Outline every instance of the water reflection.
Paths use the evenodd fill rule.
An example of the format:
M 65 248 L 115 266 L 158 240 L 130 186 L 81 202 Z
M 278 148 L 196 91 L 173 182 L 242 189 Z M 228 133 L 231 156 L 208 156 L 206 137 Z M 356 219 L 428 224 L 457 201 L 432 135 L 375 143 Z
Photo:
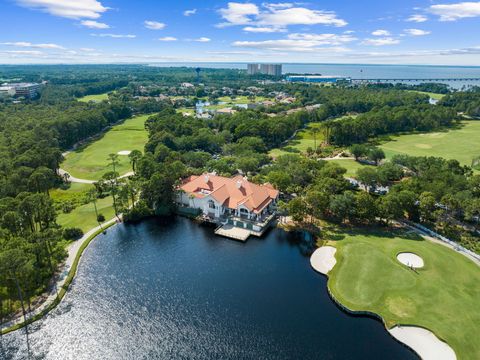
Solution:
M 328 297 L 325 278 L 312 271 L 306 257 L 311 251 L 312 241 L 303 234 L 292 235 L 279 230 L 271 230 L 264 239 L 251 239 L 245 244 L 214 236 L 212 229 L 203 227 L 186 219 L 174 218 L 162 224 L 154 220 L 134 226 L 117 226 L 94 241 L 84 254 L 77 276 L 68 294 L 59 307 L 48 316 L 30 327 L 33 359 L 293 359 L 416 359 L 415 355 L 392 339 L 380 323 L 366 318 L 354 318 L 340 311 Z M 25 337 L 18 331 L 3 337 L 0 349 L 1 359 L 26 359 Z

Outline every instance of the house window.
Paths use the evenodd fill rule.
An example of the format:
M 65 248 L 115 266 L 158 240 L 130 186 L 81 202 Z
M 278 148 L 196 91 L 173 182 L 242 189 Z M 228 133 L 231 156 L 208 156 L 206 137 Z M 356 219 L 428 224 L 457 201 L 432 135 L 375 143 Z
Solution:
M 215 203 L 211 200 L 209 200 L 208 204 L 210 209 L 216 209 Z
M 249 211 L 243 208 L 240 209 L 240 214 L 243 215 L 248 215 L 249 213 Z

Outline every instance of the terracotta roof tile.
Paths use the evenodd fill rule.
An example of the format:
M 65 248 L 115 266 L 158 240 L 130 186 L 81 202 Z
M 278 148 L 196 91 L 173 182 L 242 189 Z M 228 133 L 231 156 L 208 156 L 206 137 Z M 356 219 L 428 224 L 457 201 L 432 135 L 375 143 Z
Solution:
M 229 178 L 206 173 L 199 176 L 192 176 L 184 181 L 180 188 L 187 193 L 199 194 L 212 196 L 216 201 L 232 209 L 237 209 L 239 205 L 245 206 L 249 211 L 260 212 L 274 199 L 278 197 L 278 191 L 273 188 L 270 184 L 262 185 L 258 185 L 250 182 L 240 175 Z

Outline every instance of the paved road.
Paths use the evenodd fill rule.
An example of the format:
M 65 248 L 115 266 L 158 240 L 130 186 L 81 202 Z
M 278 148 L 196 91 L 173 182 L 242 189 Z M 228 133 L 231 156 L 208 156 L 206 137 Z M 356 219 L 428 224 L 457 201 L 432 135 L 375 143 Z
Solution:
M 99 180 L 93 180 L 83 179 L 77 178 L 73 176 L 69 173 L 63 169 L 59 169 L 59 174 L 62 176 L 68 175 L 68 180 L 71 182 L 76 183 L 93 184 Z M 120 179 L 132 176 L 135 174 L 131 171 L 123 175 L 118 177 L 118 179 Z

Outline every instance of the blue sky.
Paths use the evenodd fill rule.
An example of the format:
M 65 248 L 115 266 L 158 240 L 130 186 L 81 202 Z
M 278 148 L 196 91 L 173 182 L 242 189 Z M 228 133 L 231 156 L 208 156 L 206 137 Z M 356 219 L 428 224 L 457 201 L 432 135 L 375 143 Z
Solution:
M 0 63 L 111 63 L 130 62 L 137 63 L 193 61 L 238 62 L 261 61 L 292 62 L 480 65 L 480 1 L 459 2 L 445 0 L 435 1 L 381 1 L 377 0 L 288 2 L 231 1 L 91 0 L 0 0 L 0 13 L 2 30 L 0 34 Z

